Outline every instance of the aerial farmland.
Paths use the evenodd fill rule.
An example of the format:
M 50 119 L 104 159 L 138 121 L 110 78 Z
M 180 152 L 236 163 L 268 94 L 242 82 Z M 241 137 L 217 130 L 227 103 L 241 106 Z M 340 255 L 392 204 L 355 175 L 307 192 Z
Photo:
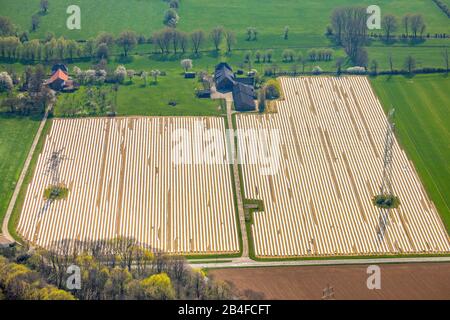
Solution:
M 173 157 L 173 133 L 180 128 L 194 131 L 194 125 L 200 121 L 209 127 L 224 131 L 223 118 L 145 118 L 55 120 L 42 152 L 39 157 L 35 175 L 28 189 L 18 230 L 23 237 L 39 246 L 50 248 L 63 240 L 89 241 L 122 237 L 134 238 L 142 245 L 165 252 L 189 254 L 218 254 L 235 253 L 239 251 L 235 209 L 229 165 L 221 164 L 190 165 L 175 164 Z M 63 159 L 59 166 L 60 175 L 59 180 L 69 188 L 68 199 L 55 203 L 45 211 L 44 189 L 51 184 L 52 174 L 46 174 L 46 169 L 53 152 L 62 150 Z M 221 143 L 225 146 L 225 135 Z
M 450 298 L 450 33 L 450 0 L 106 0 L 0 0 L 0 300 L 203 300 L 324 299 L 355 299 Z M 297 314 L 301 307 L 234 303 L 221 305 L 225 318 L 257 316 L 284 319 L 279 310 Z M 162 310 L 169 316 L 216 319 L 222 309 L 207 303 L 193 307 L 190 302 Z
M 450 240 L 436 209 L 427 196 L 413 166 L 397 142 L 394 148 L 394 174 L 393 188 L 403 203 L 400 208 L 389 213 L 389 223 L 384 233 L 379 231 L 386 226 L 380 224 L 382 213 L 371 201 L 377 195 L 382 184 L 384 139 L 388 120 L 366 77 L 346 77 L 340 78 L 324 77 L 310 78 L 281 78 L 285 99 L 277 103 L 278 113 L 261 116 L 247 115 L 236 116 L 238 129 L 254 128 L 280 130 L 281 137 L 280 168 L 276 175 L 263 175 L 260 164 L 243 164 L 243 179 L 245 198 L 262 200 L 266 211 L 254 213 L 253 233 L 256 257 L 288 257 L 303 256 L 392 254 L 409 253 L 442 253 L 450 251 Z M 241 138 L 239 146 L 245 146 L 248 142 Z

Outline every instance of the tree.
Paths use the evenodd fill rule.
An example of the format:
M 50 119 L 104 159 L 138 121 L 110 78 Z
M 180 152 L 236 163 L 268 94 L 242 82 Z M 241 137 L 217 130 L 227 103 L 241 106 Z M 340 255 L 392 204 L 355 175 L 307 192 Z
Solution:
M 153 70 L 152 69 L 151 74 L 154 79 L 154 83 L 157 84 L 158 82 L 158 78 L 161 74 L 162 73 L 158 70 Z
M 159 274 L 153 275 L 148 278 L 141 281 L 142 286 L 144 291 L 145 297 L 149 299 L 162 300 L 170 300 L 175 298 L 175 293 L 170 277 L 165 273 L 161 273 Z
M 281 89 L 280 85 L 277 80 L 273 79 L 272 79 L 268 81 L 265 87 L 266 97 L 267 99 L 272 100 L 280 98 L 281 94 Z
M 15 30 L 14 30 L 15 28 L 11 21 L 8 17 L 0 16 L 0 36 L 8 36 L 13 34 Z
M 266 51 L 265 56 L 265 62 L 270 63 L 272 62 L 273 52 L 273 51 L 274 50 L 270 49 Z
M 417 39 L 418 33 L 422 36 L 426 28 L 425 22 L 422 14 L 416 14 L 412 16 L 411 16 L 410 20 L 411 30 L 413 34 L 414 39 Z
M 295 57 L 295 54 L 293 50 L 289 49 L 285 49 L 282 54 L 284 63 L 285 62 L 293 62 Z
M 258 32 L 256 28 L 254 27 L 248 27 L 246 32 L 247 34 L 247 41 L 255 41 L 257 40 Z
M 124 52 L 124 56 L 127 57 L 128 56 L 128 52 L 134 48 L 137 44 L 137 38 L 136 34 L 132 31 L 125 31 L 120 34 L 120 35 L 117 41 L 119 45 L 123 47 Z
M 76 300 L 74 296 L 70 293 L 52 286 L 48 286 L 43 288 L 39 290 L 38 295 L 38 299 L 41 300 L 64 301 L 71 301 Z
M 40 3 L 40 8 L 41 12 L 45 13 L 44 14 L 48 12 L 49 6 L 49 1 L 47 0 L 41 0 Z
M 370 68 L 371 72 L 373 75 L 377 75 L 378 71 L 378 61 L 374 59 L 371 61 Z
M 411 17 L 412 16 L 409 12 L 402 17 L 402 24 L 404 28 L 404 31 L 407 38 L 409 35 L 409 29 Z
M 177 53 L 178 49 L 181 45 L 182 32 L 181 32 L 177 30 L 169 30 L 167 31 L 171 31 L 171 36 L 172 46 L 175 54 Z
M 127 77 L 127 72 L 126 68 L 122 65 L 119 65 L 115 71 L 115 74 L 116 80 L 118 83 L 122 83 L 124 82 L 126 77 Z
M 337 8 L 333 11 L 331 19 L 333 29 L 335 36 L 335 41 L 339 44 L 343 46 L 348 56 L 355 62 L 359 54 L 359 51 L 367 41 L 367 15 L 365 7 L 345 7 L 341 8 Z
M 307 60 L 303 55 L 301 51 L 300 50 L 297 54 L 297 60 L 302 66 L 302 70 L 303 74 L 305 72 L 305 68 L 307 61 Z
M 220 26 L 216 27 L 211 31 L 211 32 L 210 36 L 212 40 L 215 47 L 215 50 L 218 51 L 220 50 L 220 44 L 221 44 L 224 33 L 224 28 Z
M 229 30 L 228 29 L 225 33 L 225 38 L 227 46 L 227 51 L 230 52 L 232 51 L 232 47 L 236 44 L 236 37 L 235 33 Z
M 288 40 L 289 36 L 289 26 L 285 26 L 284 31 L 284 40 Z
M 357 53 L 357 55 L 354 59 L 354 60 L 357 65 L 357 66 L 366 67 L 368 66 L 368 53 L 366 48 L 360 48 Z
M 79 47 L 76 41 L 72 40 L 68 40 L 67 43 L 67 49 L 66 47 L 68 58 L 72 61 L 76 54 L 77 55 L 79 51 Z
M 99 60 L 108 59 L 109 55 L 109 48 L 106 43 L 101 43 L 97 48 L 96 55 Z
M 31 24 L 31 29 L 34 33 L 37 30 L 40 24 L 40 19 L 39 15 L 35 14 L 34 16 L 33 14 L 31 21 L 32 19 Z
M 404 64 L 405 69 L 407 70 L 409 74 L 412 74 L 415 70 L 416 66 L 416 62 L 415 58 L 410 55 L 406 57 Z
M 183 53 L 186 53 L 188 45 L 188 34 L 185 33 L 185 32 L 181 32 L 179 33 L 180 37 L 179 44 L 180 42 L 180 47 Z
M 442 56 L 444 63 L 447 74 L 449 71 L 449 52 L 447 47 L 445 48 L 443 48 L 442 52 Z
M 391 74 L 393 71 L 393 56 L 391 51 L 388 55 L 388 60 L 390 68 Z
M 184 59 L 181 61 L 181 65 L 185 71 L 186 72 L 188 72 L 188 70 L 193 68 L 193 61 L 190 59 Z
M 205 38 L 205 34 L 204 31 L 200 30 L 195 30 L 191 35 L 191 39 L 193 47 L 193 50 L 195 54 L 198 54 L 202 44 L 203 44 Z
M 260 50 L 257 50 L 255 53 L 255 58 L 257 63 L 260 63 L 261 61 L 262 54 Z
M 336 61 L 336 72 L 337 76 L 340 76 L 342 72 L 342 67 L 344 63 L 344 59 L 342 58 L 337 58 Z
M 0 92 L 10 92 L 13 88 L 13 81 L 10 75 L 6 72 L 0 72 Z
M 174 28 L 177 26 L 179 19 L 179 18 L 178 14 L 176 10 L 172 8 L 170 8 L 165 12 L 164 17 L 163 23 L 167 26 L 173 28 Z
M 169 5 L 169 7 L 174 9 L 178 9 L 180 5 L 179 4 L 179 0 L 170 0 Z
M 385 33 L 385 37 L 387 42 L 391 41 L 390 40 L 391 34 L 397 30 L 397 19 L 394 15 L 390 14 L 387 14 L 383 17 L 382 22 L 382 28 L 384 29 Z
M 266 107 L 266 89 L 264 85 L 259 91 L 258 96 L 258 109 L 260 113 L 263 113 L 265 111 Z
M 127 77 L 129 78 L 130 82 L 131 84 L 133 79 L 133 78 L 135 74 L 135 70 L 129 69 L 127 71 Z
M 112 47 L 114 43 L 114 37 L 112 34 L 105 32 L 101 32 L 97 37 L 95 41 L 97 45 L 99 45 L 103 43 L 107 45 L 108 47 Z
M 144 81 L 144 86 L 147 87 L 148 83 L 148 74 L 149 76 L 148 72 L 144 71 L 142 71 L 141 75 L 141 79 L 145 80 Z

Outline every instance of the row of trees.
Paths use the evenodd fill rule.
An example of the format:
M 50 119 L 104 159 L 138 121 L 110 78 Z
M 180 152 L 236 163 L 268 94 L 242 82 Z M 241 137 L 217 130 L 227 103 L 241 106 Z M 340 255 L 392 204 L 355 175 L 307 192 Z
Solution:
M 213 29 L 209 34 L 209 35 L 202 30 L 196 30 L 191 33 L 184 32 L 171 28 L 169 28 L 155 32 L 152 37 L 152 41 L 158 51 L 159 51 L 163 54 L 168 54 L 171 52 L 177 53 L 179 52 L 186 53 L 190 45 L 194 54 L 198 54 L 209 38 L 214 46 L 215 50 L 219 52 L 222 42 L 225 40 L 227 51 L 231 52 L 233 47 L 236 43 L 236 38 L 235 33 L 220 26 Z
M 450 18 L 450 6 L 442 0 L 433 0 L 440 9 Z
M 13 265 L 17 268 L 26 269 L 33 274 L 36 283 L 45 284 L 55 290 L 61 290 L 60 296 L 52 295 L 63 299 L 73 297 L 82 300 L 146 300 L 191 299 L 196 300 L 246 298 L 262 298 L 260 294 L 249 291 L 242 293 L 237 292 L 230 284 L 209 278 L 200 270 L 190 268 L 183 257 L 175 257 L 155 252 L 141 246 L 132 239 L 122 238 L 109 241 L 82 243 L 60 242 L 50 251 L 40 250 L 32 252 L 21 251 L 10 253 L 10 263 L 4 258 L 0 258 L 0 287 L 6 299 L 19 299 L 30 298 L 39 299 L 27 285 L 27 281 L 17 272 L 10 272 L 6 265 Z M 81 281 L 79 289 L 68 292 L 67 285 L 70 276 L 67 272 L 72 265 L 80 268 Z

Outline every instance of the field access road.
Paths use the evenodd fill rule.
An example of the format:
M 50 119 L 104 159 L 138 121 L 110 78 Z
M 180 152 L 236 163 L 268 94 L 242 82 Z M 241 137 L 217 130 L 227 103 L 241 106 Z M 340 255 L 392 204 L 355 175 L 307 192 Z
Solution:
M 19 194 L 23 184 L 25 177 L 27 173 L 34 153 L 41 136 L 43 130 L 48 119 L 49 111 L 52 107 L 52 104 L 50 104 L 47 109 L 41 122 L 38 131 L 35 136 L 34 140 L 27 157 L 23 168 L 13 194 L 3 221 L 0 239 L 3 238 L 2 242 L 9 243 L 13 243 L 15 242 L 14 238 L 10 234 L 8 228 L 9 222 Z
M 190 260 L 188 261 L 191 266 L 197 268 L 217 269 L 238 268 L 274 267 L 293 266 L 324 266 L 347 265 L 373 265 L 384 264 L 427 263 L 437 263 L 450 262 L 450 257 L 406 257 L 404 258 L 363 258 L 357 259 L 315 260 L 282 261 L 255 261 L 248 258 L 224 259 L 218 259 L 214 261 L 210 260 L 203 262 L 200 260 Z
M 239 216 L 239 223 L 241 232 L 242 246 L 242 259 L 248 259 L 249 254 L 248 247 L 248 241 L 246 229 L 245 215 L 244 211 L 242 195 L 241 190 L 240 178 L 237 157 L 237 151 L 235 143 L 234 137 L 235 136 L 231 137 L 229 142 L 231 147 L 233 160 L 232 162 L 236 197 L 237 204 Z M 228 128 L 229 132 L 235 132 L 235 128 L 233 127 L 232 114 L 232 104 L 233 102 L 232 97 L 229 93 L 226 97 L 227 114 L 227 118 Z

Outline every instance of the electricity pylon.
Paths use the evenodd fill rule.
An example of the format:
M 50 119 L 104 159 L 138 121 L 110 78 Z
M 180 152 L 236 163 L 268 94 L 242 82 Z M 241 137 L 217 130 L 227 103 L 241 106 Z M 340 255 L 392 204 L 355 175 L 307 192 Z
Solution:
M 391 109 L 388 115 L 388 119 L 385 142 L 385 146 L 383 160 L 383 174 L 382 178 L 381 191 L 380 196 L 393 196 L 392 180 L 393 168 L 393 150 L 395 138 L 395 125 L 394 121 L 395 109 Z M 383 241 L 387 227 L 389 223 L 389 217 L 390 209 L 380 208 L 380 213 L 378 235 L 379 239 Z

